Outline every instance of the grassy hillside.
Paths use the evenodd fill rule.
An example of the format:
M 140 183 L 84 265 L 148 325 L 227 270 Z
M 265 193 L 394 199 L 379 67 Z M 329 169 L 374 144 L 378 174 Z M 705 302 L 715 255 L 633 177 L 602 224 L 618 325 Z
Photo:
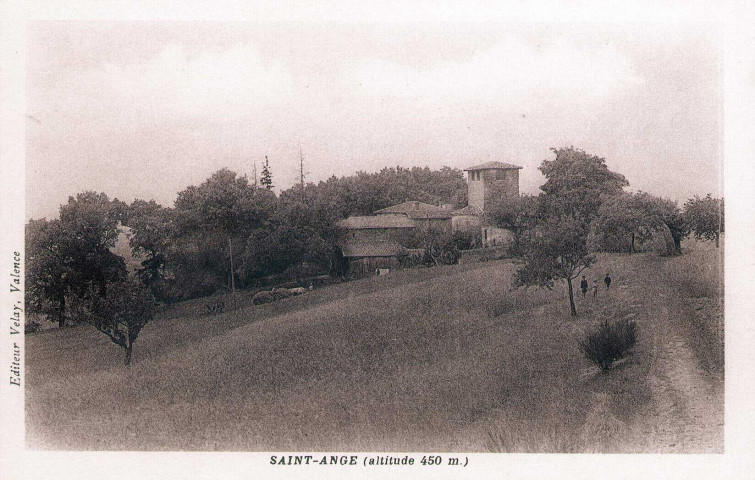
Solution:
M 122 352 L 103 335 L 87 327 L 45 332 L 27 337 L 27 444 L 34 449 L 225 450 L 562 451 L 716 451 L 722 450 L 723 376 L 722 324 L 718 321 L 716 252 L 708 244 L 698 244 L 693 254 L 672 258 L 643 255 L 605 255 L 587 276 L 592 280 L 610 271 L 615 281 L 610 292 L 600 291 L 598 298 L 578 299 L 579 318 L 570 319 L 563 285 L 552 291 L 533 289 L 510 291 L 513 265 L 503 261 L 401 272 L 327 287 L 273 304 L 245 308 L 212 318 L 196 315 L 196 304 L 179 305 L 145 328 L 135 346 L 133 367 L 122 367 Z M 602 374 L 579 354 L 576 339 L 602 318 L 635 317 L 641 332 L 635 355 L 608 374 Z

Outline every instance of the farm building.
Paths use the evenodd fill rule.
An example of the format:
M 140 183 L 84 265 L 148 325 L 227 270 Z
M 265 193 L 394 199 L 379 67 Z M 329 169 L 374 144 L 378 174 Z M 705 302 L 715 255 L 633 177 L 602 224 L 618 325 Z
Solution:
M 344 257 L 348 260 L 349 270 L 352 274 L 361 275 L 369 274 L 380 268 L 396 269 L 399 264 L 398 257 L 404 253 L 403 245 L 409 244 L 414 236 L 415 228 L 414 222 L 406 215 L 385 214 L 373 216 L 353 216 L 340 221 L 337 226 L 342 230 L 341 239 L 341 247 Z
M 375 211 L 373 216 L 353 216 L 337 223 L 342 232 L 341 248 L 344 256 L 348 261 L 350 272 L 358 275 L 369 274 L 380 268 L 396 268 L 400 265 L 399 258 L 407 254 L 409 247 L 416 243 L 417 235 L 428 234 L 450 237 L 455 231 L 480 232 L 484 247 L 505 245 L 511 241 L 512 233 L 508 230 L 485 224 L 485 200 L 493 191 L 513 196 L 519 195 L 519 166 L 500 162 L 490 162 L 465 169 L 468 174 L 467 180 L 469 203 L 466 207 L 455 210 L 417 201 L 408 201 Z
M 408 201 L 403 203 L 375 211 L 375 215 L 404 215 L 411 219 L 417 228 L 426 231 L 432 231 L 437 233 L 450 235 L 452 231 L 452 210 L 418 201 Z

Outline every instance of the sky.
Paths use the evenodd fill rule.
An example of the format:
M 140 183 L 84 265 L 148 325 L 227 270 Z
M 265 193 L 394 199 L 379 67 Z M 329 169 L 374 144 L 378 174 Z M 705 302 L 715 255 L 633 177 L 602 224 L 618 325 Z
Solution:
M 720 54 L 714 33 L 693 25 L 644 24 L 366 23 L 90 22 L 36 21 L 27 37 L 26 218 L 54 218 L 69 196 L 85 190 L 101 191 L 128 202 L 141 197 L 172 207 L 178 191 L 201 182 L 223 166 L 250 177 L 268 155 L 277 192 L 299 180 L 298 159 L 303 155 L 307 182 L 394 166 L 465 167 L 494 160 L 520 165 L 520 190 L 534 195 L 544 180 L 537 168 L 544 160 L 554 158 L 551 148 L 573 146 L 605 158 L 610 169 L 626 175 L 631 188 L 682 201 L 694 195 L 719 194 L 722 147 Z

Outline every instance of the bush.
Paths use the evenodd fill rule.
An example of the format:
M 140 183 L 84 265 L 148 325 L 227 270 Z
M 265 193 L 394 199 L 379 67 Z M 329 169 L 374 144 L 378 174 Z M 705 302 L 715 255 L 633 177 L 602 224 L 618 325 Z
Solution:
M 261 291 L 254 295 L 252 301 L 253 305 L 259 305 L 272 302 L 276 299 L 271 291 Z
M 224 309 L 224 300 L 214 300 L 210 301 L 205 304 L 205 313 L 208 315 L 212 315 L 221 314 Z
M 636 343 L 636 324 L 633 320 L 623 319 L 613 323 L 603 319 L 598 328 L 588 333 L 586 337 L 579 342 L 580 349 L 588 359 L 595 363 L 603 372 L 609 370 L 615 361 L 626 356 Z
M 25 324 L 25 334 L 34 333 L 40 330 L 41 326 L 40 322 L 33 320 L 26 319 Z

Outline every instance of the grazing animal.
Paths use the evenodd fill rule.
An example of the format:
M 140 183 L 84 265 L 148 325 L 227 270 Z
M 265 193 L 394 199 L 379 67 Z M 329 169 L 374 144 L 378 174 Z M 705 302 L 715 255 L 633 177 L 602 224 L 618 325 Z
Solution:
M 307 292 L 307 289 L 303 287 L 297 287 L 295 288 L 289 289 L 289 293 L 293 296 L 296 296 L 301 295 Z

